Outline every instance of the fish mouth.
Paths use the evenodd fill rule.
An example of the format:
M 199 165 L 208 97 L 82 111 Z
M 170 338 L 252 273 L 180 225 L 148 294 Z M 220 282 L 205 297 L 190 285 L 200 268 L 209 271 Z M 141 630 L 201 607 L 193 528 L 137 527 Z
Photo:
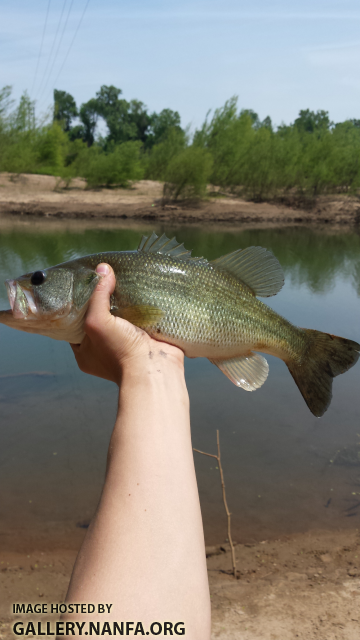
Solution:
M 37 310 L 33 297 L 30 291 L 22 288 L 16 280 L 7 280 L 5 283 L 7 290 L 9 301 L 14 318 L 23 319 L 28 317 L 30 313 L 32 314 L 36 314 Z

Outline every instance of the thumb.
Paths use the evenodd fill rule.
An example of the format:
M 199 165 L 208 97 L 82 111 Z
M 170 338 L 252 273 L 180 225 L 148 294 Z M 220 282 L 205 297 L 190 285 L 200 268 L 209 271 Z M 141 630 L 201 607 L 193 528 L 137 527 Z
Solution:
M 90 299 L 86 320 L 87 328 L 91 328 L 92 325 L 97 326 L 99 322 L 103 322 L 110 310 L 110 295 L 114 292 L 116 281 L 114 271 L 107 263 L 100 263 L 96 269 L 96 273 L 101 276 L 96 288 Z

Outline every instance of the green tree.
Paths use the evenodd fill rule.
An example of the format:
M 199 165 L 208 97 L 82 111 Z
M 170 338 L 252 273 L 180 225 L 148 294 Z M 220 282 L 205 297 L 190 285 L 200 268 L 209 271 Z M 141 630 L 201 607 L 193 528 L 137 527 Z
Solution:
M 149 148 L 164 141 L 168 136 L 170 131 L 173 130 L 179 133 L 180 135 L 184 133 L 180 125 L 181 121 L 179 113 L 170 109 L 164 109 L 159 113 L 153 113 L 150 118 L 150 129 L 146 139 L 146 147 Z
M 103 85 L 96 94 L 97 112 L 99 116 L 103 117 L 108 128 L 108 135 L 106 139 L 106 145 L 117 144 L 131 140 L 140 140 L 143 144 L 146 140 L 147 132 L 150 124 L 150 117 L 145 106 L 141 101 L 135 100 L 127 101 L 118 97 L 122 94 L 122 90 L 112 85 Z
M 93 98 L 86 103 L 82 104 L 79 111 L 79 116 L 83 126 L 82 128 L 77 130 L 77 132 L 87 144 L 89 146 L 93 145 L 95 138 L 95 131 L 98 119 L 98 115 L 97 101 Z M 72 139 L 75 139 L 77 136 L 72 135 Z
M 93 187 L 98 186 L 119 186 L 126 187 L 133 181 L 140 180 L 143 176 L 143 168 L 141 160 L 140 149 L 141 143 L 138 141 L 130 141 L 116 146 L 112 152 L 104 152 L 100 147 L 95 145 L 80 152 L 74 163 L 74 170 L 76 175 L 84 177 L 87 181 L 89 186 Z
M 135 127 L 135 139 L 140 140 L 143 144 L 147 141 L 149 127 L 151 123 L 151 118 L 148 113 L 146 107 L 143 102 L 136 100 L 130 100 L 128 115 L 130 123 Z
M 237 97 L 231 97 L 222 108 L 216 110 L 210 122 L 206 119 L 202 129 L 196 132 L 194 138 L 194 145 L 203 147 L 209 150 L 213 158 L 213 169 L 210 181 L 214 184 L 232 188 L 242 184 L 247 152 L 255 134 L 254 117 L 246 111 L 237 112 Z
M 46 172 L 52 174 L 61 175 L 65 159 L 69 146 L 69 141 L 68 137 L 62 128 L 59 122 L 55 122 L 51 125 L 43 128 L 38 135 L 34 147 L 36 154 L 36 161 L 38 166 L 42 168 L 42 172 Z
M 144 160 L 146 165 L 145 176 L 147 179 L 158 180 L 165 180 L 167 168 L 172 159 L 181 153 L 186 148 L 186 137 L 183 130 L 178 130 L 175 128 L 170 128 L 162 141 L 154 145 L 146 155 Z
M 17 131 L 26 132 L 33 131 L 35 127 L 35 102 L 31 100 L 26 90 L 22 95 L 17 109 L 15 111 L 13 121 L 13 125 Z
M 272 121 L 270 117 L 271 116 L 266 116 L 262 122 L 260 123 L 260 127 L 263 127 L 268 129 L 272 131 L 273 131 Z
M 257 113 L 251 109 L 242 109 L 240 112 L 240 116 L 247 116 L 251 119 L 252 125 L 255 129 L 258 129 L 261 125 L 261 123 L 259 117 Z
M 164 186 L 164 195 L 176 199 L 180 197 L 185 199 L 203 197 L 206 192 L 206 187 L 211 173 L 212 165 L 212 158 L 210 153 L 206 150 L 198 147 L 190 146 L 177 155 L 173 157 L 168 166 L 165 175 L 166 183 Z
M 305 110 L 301 110 L 298 117 L 295 121 L 294 124 L 300 132 L 317 133 L 324 133 L 330 129 L 333 123 L 330 121 L 328 112 L 323 110 L 319 110 L 316 112 L 307 109 Z
M 96 94 L 96 99 L 98 107 L 98 113 L 105 118 L 109 114 L 114 111 L 117 107 L 119 102 L 119 96 L 122 94 L 122 90 L 112 85 L 102 85 L 100 89 Z
M 12 88 L 10 85 L 5 85 L 0 91 L 0 120 L 6 117 L 7 114 L 14 102 L 11 98 Z
M 54 89 L 54 112 L 53 117 L 54 121 L 60 122 L 64 131 L 69 132 L 71 128 L 71 124 L 73 119 L 77 117 L 78 113 L 75 101 L 73 97 L 67 92 Z

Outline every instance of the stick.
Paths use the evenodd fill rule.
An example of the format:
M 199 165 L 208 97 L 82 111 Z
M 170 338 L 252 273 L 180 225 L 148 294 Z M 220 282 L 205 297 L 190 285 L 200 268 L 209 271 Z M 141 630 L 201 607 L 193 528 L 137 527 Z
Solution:
M 232 559 L 233 574 L 236 579 L 236 560 L 235 551 L 232 539 L 231 532 L 231 514 L 228 508 L 223 471 L 221 463 L 220 441 L 219 438 L 219 430 L 217 430 L 217 445 L 218 455 L 210 454 L 199 450 L 194 448 L 194 451 L 206 456 L 214 458 L 217 460 L 219 467 L 223 498 L 224 505 L 227 516 L 228 534 L 228 539 L 230 544 Z

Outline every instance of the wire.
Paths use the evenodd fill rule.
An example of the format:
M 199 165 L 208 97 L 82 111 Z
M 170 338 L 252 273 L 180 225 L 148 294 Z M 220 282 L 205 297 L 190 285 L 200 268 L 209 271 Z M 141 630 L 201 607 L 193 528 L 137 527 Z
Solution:
M 39 65 L 42 52 L 43 45 L 47 24 L 51 0 L 48 0 L 47 10 L 43 30 L 40 48 L 34 77 L 31 89 L 30 95 L 32 95 L 36 82 Z
M 64 67 L 74 42 L 77 34 L 79 30 L 89 4 L 90 0 L 87 0 L 84 10 L 82 14 L 76 30 L 67 52 L 61 67 L 55 80 L 53 88 L 55 88 L 55 86 L 59 78 Z
M 65 8 L 67 1 L 68 0 L 64 0 L 63 6 L 59 22 L 58 23 L 55 36 L 53 42 L 51 49 L 50 54 L 47 61 L 46 67 L 44 72 L 43 77 L 38 90 L 38 94 L 41 90 L 46 77 L 50 62 L 54 49 L 61 23 Z M 43 91 L 41 94 L 42 95 Z
M 63 38 L 66 28 L 71 11 L 74 1 L 75 0 L 71 0 L 70 6 L 66 17 L 62 31 L 57 48 L 54 59 L 53 60 L 52 65 L 47 78 L 43 91 L 41 95 L 43 95 L 44 94 L 50 78 L 55 64 Z

